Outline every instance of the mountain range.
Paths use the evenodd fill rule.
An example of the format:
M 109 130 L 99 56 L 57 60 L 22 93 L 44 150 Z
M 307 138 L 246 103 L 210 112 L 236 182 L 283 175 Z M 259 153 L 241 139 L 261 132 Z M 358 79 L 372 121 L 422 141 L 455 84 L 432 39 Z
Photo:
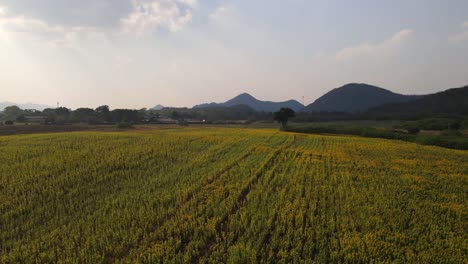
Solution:
M 213 103 L 197 105 L 192 108 L 197 109 L 203 108 L 224 107 L 229 107 L 237 105 L 244 105 L 248 106 L 257 111 L 273 112 L 278 110 L 282 108 L 290 108 L 295 111 L 299 111 L 303 109 L 304 105 L 295 100 L 292 100 L 281 102 L 262 101 L 257 99 L 251 95 L 247 93 L 243 93 L 223 103 Z
M 248 108 L 256 111 L 271 112 L 277 111 L 282 108 L 290 108 L 297 112 L 319 113 L 328 112 L 335 112 L 355 114 L 360 113 L 369 118 L 380 118 L 384 117 L 399 118 L 408 118 L 439 115 L 468 115 L 468 86 L 450 89 L 445 91 L 427 95 L 406 95 L 395 93 L 379 87 L 366 84 L 351 83 L 332 90 L 321 97 L 311 104 L 305 107 L 296 100 L 292 100 L 281 102 L 261 101 L 247 93 L 241 94 L 223 103 L 213 103 L 196 105 L 192 109 L 217 109 L 222 112 L 224 107 L 228 111 L 237 111 L 240 109 Z M 10 102 L 0 102 L 0 112 L 7 106 L 16 105 L 23 109 L 34 109 L 41 110 L 52 107 L 45 105 L 28 103 L 26 104 L 18 104 Z M 160 104 L 152 108 L 154 110 L 161 110 L 166 108 Z M 235 106 L 242 106 L 245 108 L 231 108 Z

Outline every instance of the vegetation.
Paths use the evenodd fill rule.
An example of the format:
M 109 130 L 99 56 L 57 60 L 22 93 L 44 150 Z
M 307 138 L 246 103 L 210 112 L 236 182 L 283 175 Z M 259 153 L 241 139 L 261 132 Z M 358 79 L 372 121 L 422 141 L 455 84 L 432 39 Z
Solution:
M 204 120 L 209 123 L 212 122 L 224 121 L 245 120 L 251 121 L 266 120 L 272 120 L 272 116 L 270 112 L 257 111 L 248 106 L 244 105 L 238 105 L 234 106 L 215 106 L 203 108 L 165 108 L 157 112 L 161 116 L 173 117 L 172 118 L 177 120 L 181 119 L 190 120 Z
M 295 134 L 266 130 L 236 129 L 204 129 L 180 128 L 154 131 L 105 133 L 95 132 L 7 136 L 0 138 L 0 263 L 35 263 L 59 262 L 68 263 L 136 262 L 175 263 L 251 263 L 350 262 L 361 263 L 374 262 L 427 263 L 432 262 L 465 263 L 467 259 L 468 167 L 468 152 L 394 141 L 356 137 Z
M 188 120 L 209 123 L 236 121 L 240 120 L 247 121 L 272 120 L 272 114 L 267 112 L 257 111 L 245 105 L 238 105 L 230 107 L 215 107 L 194 109 L 182 108 L 164 108 L 160 110 L 148 110 L 144 108 L 139 110 L 125 109 L 118 109 L 110 110 L 108 106 L 104 105 L 95 109 L 87 108 L 80 108 L 73 110 L 63 107 L 53 109 L 49 108 L 42 111 L 30 110 L 23 110 L 15 106 L 7 107 L 4 112 L 0 112 L 0 120 L 14 120 L 21 123 L 39 123 L 51 125 L 56 124 L 115 124 L 123 122 L 134 124 L 161 123 L 158 119 L 172 119 L 173 122 Z
M 278 122 L 281 123 L 282 129 L 286 128 L 288 120 L 291 118 L 295 117 L 295 111 L 289 108 L 282 108 L 278 111 L 273 113 L 273 119 Z
M 285 131 L 292 132 L 318 134 L 330 134 L 355 135 L 364 137 L 400 140 L 419 143 L 425 145 L 431 145 L 456 149 L 468 150 L 468 136 L 461 134 L 463 133 L 439 134 L 419 134 L 420 130 L 418 126 L 415 126 L 411 123 L 396 127 L 404 127 L 406 131 L 395 129 L 379 128 L 349 125 L 337 125 L 333 124 L 327 125 L 315 125 L 315 124 L 288 126 Z
M 118 129 L 130 129 L 135 127 L 131 124 L 126 122 L 120 122 L 118 123 L 114 126 Z
M 382 88 L 366 84 L 351 83 L 338 88 L 334 89 L 319 98 L 311 104 L 305 107 L 304 111 L 309 113 L 314 112 L 335 112 L 358 113 L 362 113 L 374 107 L 376 107 L 391 103 L 399 103 L 412 101 L 422 97 L 420 96 L 415 96 L 398 94 Z
M 383 105 L 370 110 L 366 114 L 367 118 L 404 119 L 416 119 L 440 117 L 468 117 L 468 86 L 460 88 L 450 89 L 445 91 L 425 96 L 417 100 L 405 103 L 395 103 Z

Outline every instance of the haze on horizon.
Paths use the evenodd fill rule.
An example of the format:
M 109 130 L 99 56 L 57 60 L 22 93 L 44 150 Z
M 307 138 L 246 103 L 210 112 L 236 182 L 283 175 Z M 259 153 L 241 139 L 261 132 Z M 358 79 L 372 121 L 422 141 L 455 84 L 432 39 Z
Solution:
M 201 103 L 225 101 L 245 91 L 262 100 L 280 101 L 295 99 L 308 104 L 331 89 L 352 82 L 364 82 L 405 94 L 425 94 L 468 84 L 468 0 L 441 1 L 435 0 L 358 1 L 254 0 L 81 0 L 0 0 L 0 101 L 27 102 L 55 105 L 57 101 L 68 107 L 95 107 L 106 103 L 112 107 L 139 108 L 161 104 L 167 106 L 191 106 Z

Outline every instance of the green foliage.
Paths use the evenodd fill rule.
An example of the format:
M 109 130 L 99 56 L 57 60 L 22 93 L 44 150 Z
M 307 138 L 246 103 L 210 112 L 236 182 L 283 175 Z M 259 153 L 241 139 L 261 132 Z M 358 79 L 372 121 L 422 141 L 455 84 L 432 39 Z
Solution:
M 420 130 L 441 131 L 449 129 L 454 130 L 458 130 L 463 128 L 463 120 L 459 118 L 427 118 L 429 119 L 424 119 L 408 122 L 406 122 L 400 127 L 407 130 L 412 129 L 419 128 Z
M 405 103 L 395 103 L 383 105 L 370 110 L 364 114 L 368 118 L 406 119 L 414 119 L 429 118 L 449 116 L 459 116 L 464 117 L 468 116 L 468 86 L 460 88 L 450 89 L 445 91 L 425 96 L 419 99 Z
M 427 135 L 419 134 L 419 127 L 404 126 L 408 133 L 402 133 L 401 131 L 378 128 L 344 125 L 323 125 L 319 126 L 315 125 L 297 125 L 295 126 L 286 127 L 285 131 L 292 132 L 318 134 L 332 134 L 353 135 L 365 137 L 390 139 L 414 142 L 425 145 L 431 145 L 449 148 L 468 150 L 468 137 L 467 137 L 460 133 L 451 133 L 448 135 L 443 133 L 440 135 Z
M 431 145 L 449 148 L 455 149 L 459 149 L 468 150 L 468 137 L 462 136 L 460 134 L 454 135 L 447 135 L 441 134 L 443 135 L 421 135 L 416 138 L 415 142 L 425 145 Z
M 265 130 L 237 129 L 207 129 L 180 128 L 169 130 L 112 133 L 88 132 L 0 137 L 0 263 L 257 263 L 368 263 L 426 263 L 435 262 L 466 263 L 466 220 L 468 216 L 468 167 L 459 165 L 468 163 L 468 152 L 410 144 L 403 142 L 344 136 L 305 135 Z
M 2 119 L 6 121 L 9 120 L 15 120 L 24 114 L 24 111 L 17 106 L 8 106 L 3 110 Z
M 94 123 L 97 117 L 95 112 L 94 109 L 88 108 L 79 108 L 72 112 L 72 122 L 79 123 Z
M 198 108 L 193 109 L 185 108 L 165 108 L 156 112 L 159 116 L 170 117 L 176 120 L 181 119 L 186 119 L 205 120 L 208 122 L 226 121 L 243 120 L 271 120 L 271 113 L 261 112 L 255 110 L 245 105 L 238 105 L 230 107 L 220 107 Z M 177 114 L 173 115 L 175 111 Z
M 420 132 L 420 128 L 417 126 L 409 126 L 406 128 L 408 133 L 413 134 L 418 134 Z
M 130 123 L 124 122 L 120 122 L 118 123 L 114 126 L 118 129 L 129 129 L 134 128 L 132 124 Z
M 278 111 L 273 113 L 273 120 L 278 122 L 281 123 L 282 129 L 285 129 L 287 125 L 288 120 L 291 118 L 295 117 L 295 111 L 289 108 L 282 108 Z

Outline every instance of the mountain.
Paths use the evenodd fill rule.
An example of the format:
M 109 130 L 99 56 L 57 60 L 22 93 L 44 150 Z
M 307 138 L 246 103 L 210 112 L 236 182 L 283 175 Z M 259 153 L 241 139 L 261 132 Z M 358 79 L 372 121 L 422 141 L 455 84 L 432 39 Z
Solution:
M 235 97 L 224 103 L 213 103 L 197 105 L 192 108 L 197 109 L 201 108 L 224 107 L 229 107 L 239 105 L 244 105 L 248 106 L 257 111 L 273 112 L 278 110 L 284 107 L 290 108 L 296 111 L 301 111 L 304 107 L 302 104 L 295 100 L 291 100 L 283 102 L 260 101 L 246 92 Z
M 157 110 L 155 111 L 161 110 L 165 107 L 163 106 L 159 104 L 150 109 L 153 110 Z
M 378 106 L 389 103 L 406 102 L 421 98 L 421 96 L 397 94 L 385 89 L 367 84 L 350 83 L 339 88 L 336 88 L 324 95 L 311 104 L 304 108 L 303 112 L 345 112 L 352 113 L 363 112 Z
M 468 85 L 460 88 L 454 88 L 441 92 L 425 96 L 422 98 L 406 103 L 393 103 L 380 106 L 369 110 L 366 114 L 372 117 L 401 118 L 414 118 L 429 117 L 445 115 L 459 115 L 468 116 Z
M 50 106 L 46 105 L 29 103 L 21 104 L 10 102 L 0 102 L 0 111 L 3 111 L 6 107 L 15 105 L 24 110 L 25 109 L 33 109 L 42 111 L 43 109 L 48 108 L 53 108 Z

